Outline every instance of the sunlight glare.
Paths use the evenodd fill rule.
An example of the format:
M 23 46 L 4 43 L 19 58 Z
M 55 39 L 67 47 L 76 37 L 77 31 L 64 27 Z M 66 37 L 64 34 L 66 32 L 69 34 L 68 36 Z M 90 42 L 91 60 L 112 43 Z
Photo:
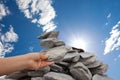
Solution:
M 74 47 L 79 48 L 86 49 L 86 44 L 84 40 L 80 39 L 74 39 L 71 45 Z
M 70 36 L 69 41 L 69 45 L 74 47 L 79 48 L 86 50 L 88 46 L 87 43 L 88 43 L 85 38 L 81 37 L 83 36 L 80 37 L 76 35 L 72 36 L 74 35 Z

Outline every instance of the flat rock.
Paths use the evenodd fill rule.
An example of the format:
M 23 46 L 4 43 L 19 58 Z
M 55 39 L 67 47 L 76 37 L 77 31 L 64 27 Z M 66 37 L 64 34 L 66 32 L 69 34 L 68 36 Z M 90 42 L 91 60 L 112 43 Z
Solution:
M 50 72 L 46 74 L 45 73 L 44 78 L 46 80 L 76 80 L 73 78 L 69 75 L 62 73 Z
M 83 63 L 85 65 L 91 64 L 95 62 L 96 60 L 96 55 L 92 53 L 84 52 L 85 53 L 80 53 L 80 60 L 79 61 Z
M 66 44 L 62 41 L 59 40 L 54 43 L 55 47 L 64 45 Z
M 72 62 L 78 62 L 80 58 L 80 56 L 75 56 L 72 60 Z
M 88 68 L 95 68 L 101 66 L 103 63 L 100 61 L 94 61 L 96 62 L 86 65 Z
M 48 54 L 49 56 L 48 61 L 51 61 L 58 62 L 62 61 L 66 53 L 70 48 L 66 46 L 60 46 L 58 47 L 56 47 L 48 50 L 48 52 L 47 50 L 45 54 Z
M 67 67 L 71 64 L 66 62 L 65 62 L 61 61 L 63 62 L 55 63 L 57 64 L 64 67 Z
M 61 66 L 54 64 L 52 65 L 50 65 L 50 67 L 51 71 L 58 72 L 64 72 L 63 68 Z
M 24 72 L 15 72 L 10 74 L 5 77 L 7 79 L 18 79 L 28 76 L 26 71 Z
M 42 34 L 38 37 L 38 39 L 42 39 L 53 38 L 57 38 L 59 34 L 58 30 L 57 32 L 51 32 L 53 31 L 49 32 L 46 32 Z
M 73 77 L 77 80 L 91 80 L 92 79 L 92 75 L 88 68 L 83 64 L 80 62 L 76 63 L 75 63 L 70 66 L 70 72 Z
M 5 74 L 4 76 L 0 76 L 0 80 L 16 80 L 14 79 L 5 79 Z
M 48 66 L 46 67 L 45 67 L 41 69 L 36 70 L 28 71 L 28 76 L 35 77 L 41 77 L 45 74 L 50 71 L 50 67 Z
M 59 32 L 59 31 L 54 32 L 52 31 L 48 37 L 49 38 L 58 38 Z
M 59 40 L 55 38 L 48 38 L 46 39 L 41 40 L 41 44 L 40 44 L 42 47 L 51 48 L 64 45 L 66 44 L 64 42 Z
M 87 52 L 81 52 L 80 54 L 81 58 L 85 59 L 89 58 L 93 56 L 97 56 L 93 53 Z
M 108 67 L 108 65 L 106 64 L 102 64 L 101 66 L 94 68 L 89 68 L 89 69 L 93 75 L 96 74 L 103 74 L 107 71 Z
M 99 75 L 97 74 L 93 76 L 92 80 L 114 80 L 104 75 Z
M 65 56 L 64 57 L 63 61 L 70 62 L 75 62 L 76 61 L 77 62 L 79 60 L 79 53 L 77 51 L 73 50 L 68 52 L 67 52 Z M 75 60 L 75 57 L 78 58 L 78 59 Z
M 47 38 L 49 39 L 45 39 L 41 40 L 41 42 L 40 46 L 48 48 L 53 48 L 55 46 L 54 42 L 58 39 L 54 38 Z

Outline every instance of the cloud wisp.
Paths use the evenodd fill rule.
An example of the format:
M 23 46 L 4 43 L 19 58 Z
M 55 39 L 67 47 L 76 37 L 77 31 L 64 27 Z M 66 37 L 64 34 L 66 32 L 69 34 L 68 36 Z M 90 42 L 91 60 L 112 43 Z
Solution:
M 108 20 L 111 16 L 111 13 L 109 13 L 107 17 Z
M 118 50 L 120 46 L 120 21 L 118 21 L 118 23 L 114 26 L 113 27 L 110 33 L 110 37 L 105 41 L 105 44 L 104 55 L 109 53 L 114 50 Z
M 10 14 L 10 12 L 8 8 L 9 7 L 7 7 L 3 4 L 0 2 L 0 20 L 2 20 L 2 18 Z
M 2 29 L 1 29 L 0 34 L 0 57 L 4 57 L 6 53 L 10 53 L 14 48 L 14 45 L 11 43 L 16 42 L 17 42 L 18 38 L 18 35 L 14 32 L 14 28 L 10 25 L 9 31 L 7 31 L 7 32 L 3 34 L 2 31 Z M 4 26 L 0 24 L 0 28 L 1 28 L 3 27 Z
M 106 18 L 107 18 L 107 23 L 106 21 L 105 25 L 106 27 L 109 23 L 109 19 L 110 19 L 112 14 L 110 13 L 109 13 Z
M 32 23 L 36 23 L 43 26 L 42 28 L 44 32 L 45 31 L 48 32 L 54 30 L 56 27 L 55 23 L 53 21 L 54 17 L 55 19 L 56 14 L 54 8 L 52 6 L 52 0 L 16 0 L 18 6 L 21 11 L 22 12 L 23 12 L 26 18 L 30 19 Z

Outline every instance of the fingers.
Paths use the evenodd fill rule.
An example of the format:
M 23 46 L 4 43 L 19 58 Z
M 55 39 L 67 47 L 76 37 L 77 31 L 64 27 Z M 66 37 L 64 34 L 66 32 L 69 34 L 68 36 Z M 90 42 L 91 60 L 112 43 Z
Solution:
M 40 59 L 43 60 L 47 60 L 49 56 L 50 55 L 40 55 Z
M 54 62 L 42 61 L 41 61 L 39 65 L 39 68 L 41 68 L 54 64 Z

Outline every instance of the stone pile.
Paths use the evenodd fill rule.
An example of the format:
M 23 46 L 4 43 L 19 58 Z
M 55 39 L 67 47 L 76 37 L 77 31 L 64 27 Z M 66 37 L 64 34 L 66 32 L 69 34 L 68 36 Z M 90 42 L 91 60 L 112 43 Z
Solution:
M 17 72 L 10 74 L 6 76 L 7 79 L 22 80 L 112 80 L 111 78 L 107 77 L 107 75 L 105 73 L 108 68 L 108 65 L 96 59 L 96 54 L 88 52 L 86 52 L 82 49 L 80 49 L 73 47 L 65 45 L 66 44 L 62 41 L 58 39 L 59 32 L 48 32 L 39 36 L 38 38 L 41 39 L 41 43 L 40 45 L 47 48 L 47 50 L 42 51 L 44 55 L 45 54 L 49 54 L 48 62 L 49 61 L 53 61 L 56 63 L 50 66 L 45 67 L 41 69 L 35 70 L 29 70 Z

